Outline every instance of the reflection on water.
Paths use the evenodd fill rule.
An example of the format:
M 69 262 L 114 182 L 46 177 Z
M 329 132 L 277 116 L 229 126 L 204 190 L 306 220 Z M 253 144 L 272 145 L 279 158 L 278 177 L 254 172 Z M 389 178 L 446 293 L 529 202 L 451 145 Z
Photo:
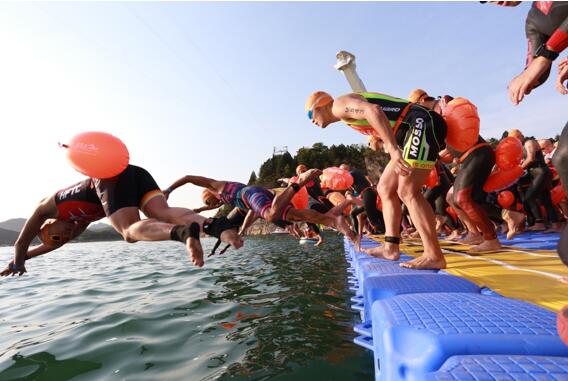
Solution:
M 11 334 L 0 337 L 0 380 L 100 380 L 372 380 L 372 356 L 352 343 L 354 316 L 350 310 L 342 242 L 339 237 L 329 236 L 328 242 L 320 248 L 300 244 L 288 237 L 268 237 L 248 238 L 244 249 L 228 252 L 209 261 L 203 269 L 192 268 L 182 246 L 174 243 L 149 243 L 130 245 L 121 242 L 76 244 L 30 262 L 28 269 L 30 273 L 18 279 L 1 279 L 0 330 Z M 8 259 L 10 249 L 0 248 L 0 260 Z M 62 263 L 72 271 L 57 271 Z M 207 247 L 214 241 L 204 240 Z
M 52 354 L 45 352 L 41 352 L 25 357 L 17 354 L 11 357 L 14 363 L 0 374 L 0 379 L 4 380 L 33 381 L 44 381 L 58 380 L 62 381 L 69 380 L 76 376 L 101 367 L 101 364 L 73 359 L 62 360 L 58 361 Z

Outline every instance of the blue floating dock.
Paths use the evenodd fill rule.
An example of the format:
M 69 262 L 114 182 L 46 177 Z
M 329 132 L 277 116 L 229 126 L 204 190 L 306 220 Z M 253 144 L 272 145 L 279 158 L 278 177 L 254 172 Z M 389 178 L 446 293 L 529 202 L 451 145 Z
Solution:
M 477 381 L 481 380 L 486 381 L 564 381 L 568 380 L 568 358 L 564 357 L 532 356 L 487 355 L 478 355 L 474 356 L 455 356 L 448 359 L 439 370 L 429 375 L 425 379 L 428 381 Z
M 479 294 L 482 290 L 477 285 L 465 279 L 450 275 L 441 275 L 429 273 L 418 273 L 420 274 L 406 275 L 376 276 L 367 277 L 364 281 L 364 322 L 371 320 L 371 307 L 375 301 L 390 298 L 398 295 L 424 293 L 440 293 L 444 292 L 461 293 L 475 293 Z
M 509 240 L 503 235 L 499 235 L 498 237 L 502 245 L 514 246 L 522 248 L 541 250 L 552 250 L 556 249 L 560 237 L 559 233 L 547 233 L 547 234 L 540 232 L 523 232 Z
M 458 355 L 497 354 L 520 355 L 532 355 L 568 357 L 568 347 L 562 343 L 556 332 L 555 314 L 542 308 L 520 301 L 471 293 L 437 293 L 435 294 L 406 294 L 375 302 L 372 307 L 374 357 L 376 380 L 389 381 L 424 379 L 428 373 L 437 371 L 450 357 Z
M 489 381 L 568 380 L 568 347 L 562 343 L 556 331 L 555 313 L 536 305 L 501 296 L 489 289 L 444 271 L 404 269 L 400 267 L 400 262 L 373 257 L 355 250 L 352 244 L 345 240 L 345 258 L 350 264 L 348 281 L 351 289 L 355 294 L 351 299 L 355 304 L 351 307 L 360 314 L 362 322 L 353 328 L 359 335 L 352 341 L 372 352 L 376 381 L 418 381 L 422 380 Z M 557 247 L 558 234 L 525 233 L 502 243 L 530 250 L 534 248 L 543 249 Z M 373 247 L 380 244 L 364 240 L 364 247 Z M 413 259 L 403 254 L 400 261 Z

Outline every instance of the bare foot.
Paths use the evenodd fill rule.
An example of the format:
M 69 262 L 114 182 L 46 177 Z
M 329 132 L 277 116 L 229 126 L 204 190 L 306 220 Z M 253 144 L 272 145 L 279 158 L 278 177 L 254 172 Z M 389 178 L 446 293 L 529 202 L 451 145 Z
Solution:
M 558 223 L 553 223 L 551 227 L 544 231 L 543 233 L 560 233 L 562 230 L 562 224 Z
M 200 240 L 195 238 L 190 237 L 186 241 L 186 245 L 187 251 L 191 254 L 193 264 L 198 267 L 202 267 L 204 264 L 204 256 L 203 251 Z
M 535 231 L 542 231 L 546 230 L 544 223 L 540 222 L 541 223 L 536 223 L 530 227 L 527 228 L 526 231 L 530 231 L 534 232 Z
M 401 236 L 406 237 L 410 236 L 410 235 L 416 231 L 416 229 L 412 227 L 408 227 L 401 232 Z
M 467 245 L 477 245 L 482 243 L 483 242 L 483 238 L 481 234 L 480 233 L 476 233 L 468 232 L 466 235 L 460 242 Z
M 420 235 L 418 231 L 416 231 L 412 233 L 408 236 L 411 238 L 416 239 L 420 239 Z
M 429 256 L 423 255 L 410 261 L 400 263 L 401 267 L 413 269 L 442 269 L 446 268 L 446 263 L 445 259 L 442 254 L 438 257 L 433 258 Z
M 562 277 L 561 279 L 558 280 L 562 283 L 568 284 L 568 276 L 564 276 L 566 277 Z
M 482 252 L 493 251 L 498 250 L 502 247 L 498 239 L 494 239 L 492 240 L 484 240 L 481 244 L 474 246 L 473 247 L 469 249 L 468 253 L 472 255 L 476 255 Z
M 507 233 L 506 237 L 509 241 L 510 240 L 521 231 L 517 230 L 517 227 L 512 227 L 512 229 L 511 227 Z
M 368 249 L 363 249 L 363 253 L 364 252 L 374 257 L 386 259 L 396 261 L 400 259 L 400 254 L 399 245 L 385 242 L 383 246 L 379 246 Z
M 449 234 L 446 238 L 446 240 L 453 241 L 457 241 L 462 238 L 462 233 L 459 232 L 459 230 L 453 230 L 450 235 Z
M 322 170 L 315 168 L 313 168 L 303 173 L 298 177 L 297 184 L 301 187 L 305 185 L 307 183 L 312 180 L 316 177 L 322 174 Z

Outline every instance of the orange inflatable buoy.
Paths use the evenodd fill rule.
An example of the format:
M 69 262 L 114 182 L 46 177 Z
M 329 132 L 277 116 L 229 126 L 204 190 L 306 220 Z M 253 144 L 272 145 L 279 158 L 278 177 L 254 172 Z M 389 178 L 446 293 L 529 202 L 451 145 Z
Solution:
M 515 200 L 515 196 L 514 195 L 511 191 L 507 190 L 499 192 L 498 197 L 498 202 L 500 206 L 504 209 L 508 209 L 513 204 Z
M 561 202 L 566 198 L 566 195 L 563 187 L 561 183 L 557 185 L 551 190 L 551 198 L 554 205 L 558 205 Z
M 518 138 L 511 137 L 507 137 L 500 141 L 495 150 L 496 164 L 497 167 L 502 170 L 508 170 L 513 168 L 517 166 L 521 163 L 523 156 L 522 145 Z
M 484 184 L 483 189 L 486 192 L 493 192 L 497 191 L 502 190 L 514 184 L 522 175 L 524 171 L 520 166 L 516 166 L 511 169 L 507 170 L 502 170 L 498 168 L 494 169 Z
M 436 168 L 434 167 L 429 174 L 424 184 L 428 189 L 431 189 L 439 185 L 439 177 Z
M 129 160 L 129 153 L 127 148 L 121 140 L 110 134 L 102 132 L 85 132 L 74 136 L 68 144 L 60 144 L 60 146 L 67 149 L 67 157 L 73 168 L 79 172 L 85 175 L 93 178 L 104 179 L 113 177 L 119 174 L 128 166 Z
M 338 167 L 330 167 L 325 169 L 324 168 L 322 175 L 320 175 L 321 187 L 326 189 L 335 190 L 345 190 L 352 186 L 354 180 L 349 171 L 342 169 Z
M 291 202 L 291 204 L 297 209 L 306 209 L 308 206 L 308 202 L 309 196 L 307 190 L 305 186 L 304 186 L 300 188 L 300 190 L 292 197 Z
M 448 103 L 444 110 L 443 115 L 447 125 L 447 132 L 446 141 L 449 146 L 460 152 L 464 152 L 478 141 L 480 126 L 480 121 L 476 106 L 465 98 L 457 97 Z

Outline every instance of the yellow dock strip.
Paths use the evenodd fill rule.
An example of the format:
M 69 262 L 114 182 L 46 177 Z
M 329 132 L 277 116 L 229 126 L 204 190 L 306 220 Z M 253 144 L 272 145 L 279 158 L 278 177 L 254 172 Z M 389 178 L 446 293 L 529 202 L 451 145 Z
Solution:
M 549 250 L 535 250 L 506 246 L 501 250 L 482 254 L 477 256 L 471 256 L 466 253 L 470 246 L 447 241 L 440 241 L 447 263 L 447 272 L 454 275 L 463 277 L 481 286 L 487 287 L 504 296 L 529 302 L 557 312 L 568 303 L 568 284 L 561 282 L 562 277 L 568 278 L 568 268 L 562 264 L 555 251 Z M 413 256 L 419 256 L 423 251 L 420 240 L 411 240 L 405 239 L 401 246 L 401 252 Z M 369 237 L 379 241 L 378 236 Z

